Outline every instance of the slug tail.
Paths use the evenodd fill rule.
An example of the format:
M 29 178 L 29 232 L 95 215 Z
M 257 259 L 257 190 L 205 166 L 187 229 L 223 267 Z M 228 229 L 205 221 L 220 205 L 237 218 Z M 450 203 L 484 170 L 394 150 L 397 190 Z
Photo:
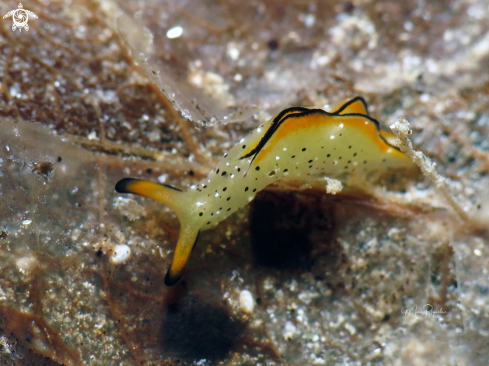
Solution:
M 184 192 L 176 188 L 166 185 L 159 184 L 149 181 L 129 178 L 125 178 L 116 183 L 115 190 L 120 193 L 129 193 L 136 194 L 159 201 L 173 209 L 177 214 L 180 220 L 181 212 L 181 199 Z
M 183 199 L 185 193 L 178 189 L 167 185 L 163 185 L 144 180 L 126 178 L 119 181 L 115 186 L 115 190 L 120 193 L 129 193 L 136 194 L 159 201 L 173 209 L 177 215 L 181 225 L 179 237 L 172 262 L 165 278 L 165 285 L 171 286 L 177 283 L 183 275 L 184 269 L 193 248 L 197 240 L 200 228 L 193 226 L 188 218 L 188 207 Z
M 172 286 L 178 282 L 183 275 L 184 269 L 189 258 L 191 252 L 198 238 L 199 230 L 189 225 L 184 222 L 181 223 L 181 228 L 173 259 L 164 281 L 165 285 Z

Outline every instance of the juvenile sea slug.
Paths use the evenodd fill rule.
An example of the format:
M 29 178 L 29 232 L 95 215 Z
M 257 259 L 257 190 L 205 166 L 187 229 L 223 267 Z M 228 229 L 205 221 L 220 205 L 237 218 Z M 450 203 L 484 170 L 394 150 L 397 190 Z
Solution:
M 412 168 L 412 163 L 404 154 L 388 142 L 391 134 L 380 129 L 378 121 L 369 116 L 366 103 L 358 96 L 331 112 L 321 109 L 294 107 L 284 110 L 239 141 L 201 182 L 186 191 L 182 191 L 176 188 L 143 180 L 126 178 L 119 181 L 114 188 L 120 193 L 134 193 L 160 201 L 174 210 L 181 224 L 179 237 L 172 262 L 165 278 L 165 284 L 171 286 L 178 282 L 198 237 L 200 231 L 210 229 L 252 200 L 256 194 L 270 184 L 282 179 L 316 177 L 327 177 L 348 181 L 349 185 L 363 186 L 369 173 L 401 168 Z

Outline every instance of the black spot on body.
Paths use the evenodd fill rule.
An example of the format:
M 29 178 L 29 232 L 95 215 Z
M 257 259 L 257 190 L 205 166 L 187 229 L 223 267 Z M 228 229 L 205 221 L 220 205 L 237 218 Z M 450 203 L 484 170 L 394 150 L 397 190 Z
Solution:
M 216 174 L 219 174 L 220 169 L 217 169 Z
M 221 175 L 224 176 L 227 174 L 226 170 L 225 172 L 224 170 Z
M 227 189 L 227 187 L 225 187 L 224 186 L 223 191 L 226 191 Z
M 260 166 L 256 166 L 255 170 L 258 171 L 260 170 Z
M 245 192 L 248 191 L 249 188 L 247 186 L 244 190 Z
M 57 162 L 61 162 L 62 161 L 62 157 L 60 155 L 59 157 L 58 155 Z
M 303 152 L 306 151 L 306 148 L 303 148 L 302 150 Z
M 203 212 L 201 212 L 200 211 L 199 216 L 203 216 Z

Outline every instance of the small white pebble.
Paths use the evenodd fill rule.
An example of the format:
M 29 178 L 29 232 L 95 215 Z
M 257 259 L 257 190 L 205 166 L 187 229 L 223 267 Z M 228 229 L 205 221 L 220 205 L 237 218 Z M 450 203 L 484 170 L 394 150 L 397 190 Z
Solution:
M 159 176 L 158 175 L 157 181 L 158 179 L 158 182 L 162 184 L 165 183 L 168 177 L 168 174 L 163 174 Z
M 249 290 L 244 290 L 240 292 L 239 300 L 240 308 L 245 312 L 249 314 L 253 313 L 254 305 L 254 300 L 252 295 Z
M 167 38 L 172 39 L 174 39 L 180 37 L 183 33 L 183 28 L 180 26 L 176 26 L 174 27 L 169 29 L 166 34 Z
M 23 257 L 19 258 L 16 262 L 16 265 L 19 270 L 23 272 L 27 271 L 32 271 L 37 265 L 37 260 L 36 258 L 32 256 L 27 256 L 29 257 Z
M 113 251 L 112 256 L 111 254 L 110 261 L 114 264 L 120 264 L 126 262 L 129 257 L 130 257 L 131 251 L 130 247 L 129 246 L 125 244 L 120 244 L 122 245 L 115 245 Z
M 23 220 L 22 224 L 26 226 L 30 225 L 32 222 L 32 220 Z

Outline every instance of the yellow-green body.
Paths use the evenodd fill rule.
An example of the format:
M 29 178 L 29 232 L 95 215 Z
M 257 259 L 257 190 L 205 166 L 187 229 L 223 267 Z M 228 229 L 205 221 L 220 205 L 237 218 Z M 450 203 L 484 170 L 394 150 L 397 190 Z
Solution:
M 335 111 L 330 113 L 320 109 L 290 108 L 283 111 L 236 144 L 207 176 L 193 188 L 183 192 L 168 187 L 145 181 L 125 179 L 117 183 L 116 190 L 123 193 L 136 193 L 159 200 L 173 208 L 176 212 L 181 224 L 181 230 L 173 261 L 165 280 L 166 285 L 172 285 L 180 279 L 185 265 L 197 238 L 199 231 L 211 228 L 251 201 L 257 193 L 273 182 L 289 178 L 299 178 L 306 179 L 310 176 L 335 178 L 354 186 L 362 186 L 368 175 L 391 169 L 412 168 L 412 163 L 405 155 L 385 140 L 389 133 L 380 130 L 377 121 L 368 116 L 365 102 L 360 98 L 355 98 Z

